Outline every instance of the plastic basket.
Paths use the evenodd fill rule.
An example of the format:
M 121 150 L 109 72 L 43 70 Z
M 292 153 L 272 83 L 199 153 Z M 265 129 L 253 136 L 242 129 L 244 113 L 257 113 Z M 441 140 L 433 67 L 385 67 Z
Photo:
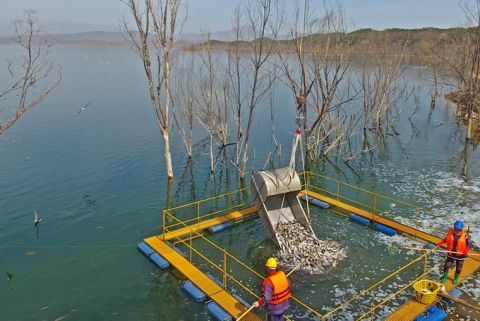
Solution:
M 436 282 L 429 280 L 421 280 L 417 282 L 413 285 L 413 286 L 416 293 L 416 299 L 420 302 L 426 304 L 431 304 L 436 301 L 438 290 L 439 292 L 440 286 L 437 282 Z

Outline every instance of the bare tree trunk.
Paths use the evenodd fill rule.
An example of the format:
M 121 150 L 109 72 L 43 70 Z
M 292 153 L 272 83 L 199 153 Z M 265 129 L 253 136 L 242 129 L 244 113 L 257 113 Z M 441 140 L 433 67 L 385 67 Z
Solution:
M 177 29 L 178 25 L 182 23 L 178 21 L 180 6 L 183 0 L 129 0 L 125 2 L 128 7 L 136 25 L 136 30 L 129 28 L 126 18 L 123 23 L 123 30 L 125 31 L 127 39 L 141 59 L 143 63 L 145 74 L 148 80 L 149 92 L 152 108 L 162 135 L 164 146 L 165 165 L 168 179 L 174 178 L 171 156 L 170 143 L 170 129 L 171 131 L 169 112 L 171 100 L 171 66 L 172 62 Z M 155 64 L 152 66 L 152 51 L 154 55 Z
M 170 138 L 169 131 L 163 129 L 161 130 L 165 148 L 164 146 L 165 151 L 164 155 L 167 173 L 167 177 L 170 179 L 174 177 L 173 174 L 173 169 L 171 156 L 170 145 Z
M 195 101 L 197 100 L 195 91 L 193 87 L 193 82 L 191 74 L 195 69 L 193 55 L 189 63 L 185 64 L 185 55 L 182 55 L 182 69 L 177 68 L 175 83 L 175 99 L 172 99 L 172 103 L 176 102 L 176 106 L 172 105 L 172 114 L 181 139 L 185 148 L 188 158 L 192 158 L 193 152 L 193 130 L 196 118 L 196 105 Z
M 215 170 L 215 161 L 213 149 L 213 133 L 210 133 L 210 166 L 210 170 L 212 174 Z
M 170 62 L 169 51 L 166 51 L 165 54 L 165 113 L 164 130 L 162 130 L 162 134 L 165 148 L 164 148 L 167 176 L 169 179 L 173 179 L 174 175 L 173 172 L 171 151 L 170 150 L 170 142 L 169 135 L 170 131 L 169 114 L 169 107 L 171 99 L 170 95 L 171 91 L 170 80 Z
M 239 46 L 241 39 L 242 41 L 241 11 L 239 6 L 235 10 L 233 21 L 233 30 L 235 31 L 234 48 L 228 52 L 228 65 L 227 70 L 229 86 L 230 90 L 229 97 L 230 104 L 235 122 L 236 130 L 234 156 L 233 164 L 238 164 L 240 160 L 241 150 L 241 143 L 243 136 L 242 114 L 243 106 L 243 98 L 242 73 L 244 70 L 241 66 L 241 56 Z

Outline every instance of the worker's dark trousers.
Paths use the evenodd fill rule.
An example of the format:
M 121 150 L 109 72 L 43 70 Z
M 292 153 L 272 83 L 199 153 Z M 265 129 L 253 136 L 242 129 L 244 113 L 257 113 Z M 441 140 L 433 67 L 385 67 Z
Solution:
M 464 260 L 451 258 L 452 257 L 447 257 L 444 266 L 444 272 L 448 272 L 456 263 L 456 274 L 460 274 L 462 270 L 463 266 Z
M 272 315 L 268 314 L 268 319 L 266 320 L 271 321 L 284 321 L 284 319 L 283 314 L 276 315 Z

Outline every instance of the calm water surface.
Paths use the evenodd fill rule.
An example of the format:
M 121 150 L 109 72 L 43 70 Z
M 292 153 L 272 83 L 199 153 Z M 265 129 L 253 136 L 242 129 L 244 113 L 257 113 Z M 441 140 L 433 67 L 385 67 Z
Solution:
M 15 275 L 9 282 L 5 276 L 0 279 L 0 320 L 211 320 L 202 304 L 196 304 L 180 290 L 180 281 L 171 273 L 160 272 L 135 249 L 139 241 L 161 231 L 161 209 L 167 207 L 167 192 L 163 161 L 162 141 L 149 104 L 142 67 L 129 49 L 118 47 L 60 47 L 55 49 L 55 59 L 62 65 L 64 78 L 59 88 L 40 106 L 28 113 L 0 139 L 0 272 Z M 435 215 L 422 217 L 426 223 L 438 229 L 447 229 L 454 219 L 461 217 L 472 224 L 472 236 L 477 245 L 480 241 L 480 152 L 471 146 L 467 148 L 468 178 L 460 175 L 464 158 L 464 128 L 457 126 L 454 108 L 439 97 L 435 110 L 429 111 L 430 98 L 428 88 L 422 88 L 419 97 L 420 111 L 413 119 L 419 130 L 413 130 L 407 119 L 413 104 L 411 99 L 404 102 L 400 137 L 390 138 L 388 150 L 380 156 L 356 161 L 350 169 L 342 164 L 312 164 L 318 171 L 381 193 L 420 204 L 435 211 Z M 294 288 L 307 302 L 320 309 L 331 308 L 386 274 L 390 270 L 412 258 L 413 253 L 403 253 L 397 246 L 403 244 L 403 239 L 392 240 L 347 222 L 341 217 L 313 209 L 315 231 L 320 236 L 340 242 L 349 250 L 349 259 L 326 278 L 293 277 Z M 219 166 L 213 180 L 209 175 L 208 149 L 201 139 L 196 142 L 193 162 L 187 162 L 178 139 L 174 138 L 172 149 L 177 178 L 171 191 L 172 203 L 179 204 L 240 187 L 232 166 Z M 265 240 L 260 222 L 253 220 L 212 238 L 261 271 L 262 259 L 276 250 Z M 276 114 L 274 122 L 277 138 L 283 146 L 283 158 L 288 154 L 294 126 L 293 102 L 288 91 L 279 87 L 276 93 Z M 259 110 L 254 132 L 255 168 L 261 168 L 272 149 L 269 110 Z M 461 286 L 468 297 L 478 301 L 480 283 L 478 273 Z M 410 83 L 419 84 L 426 71 L 420 67 L 411 65 L 407 74 Z M 38 234 L 31 225 L 35 208 L 43 219 Z M 0 46 L 0 57 L 8 57 L 15 49 Z M 89 108 L 80 114 L 76 112 L 88 102 Z M 366 254 L 355 251 L 359 244 L 366 250 Z M 292 311 L 300 319 L 300 311 Z

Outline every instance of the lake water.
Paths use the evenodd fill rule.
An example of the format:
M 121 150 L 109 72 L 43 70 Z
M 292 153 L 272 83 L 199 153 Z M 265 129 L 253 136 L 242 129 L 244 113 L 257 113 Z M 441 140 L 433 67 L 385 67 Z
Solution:
M 14 274 L 11 280 L 0 278 L 0 320 L 185 320 L 211 320 L 202 304 L 196 304 L 180 290 L 180 282 L 172 273 L 159 271 L 136 250 L 136 243 L 161 231 L 161 210 L 166 207 L 167 192 L 161 139 L 148 99 L 142 67 L 137 58 L 127 47 L 80 47 L 68 46 L 54 49 L 54 59 L 62 65 L 63 81 L 54 93 L 38 107 L 24 115 L 0 140 L 0 272 Z M 438 97 L 435 110 L 429 110 L 430 100 L 428 88 L 423 87 L 419 95 L 420 110 L 413 119 L 420 130 L 413 131 L 407 119 L 413 104 L 410 98 L 402 107 L 401 135 L 390 139 L 386 153 L 352 162 L 351 169 L 341 163 L 312 164 L 313 168 L 327 175 L 388 195 L 420 204 L 435 211 L 435 216 L 423 218 L 428 225 L 445 230 L 459 217 L 472 224 L 472 239 L 478 245 L 480 241 L 480 151 L 472 145 L 467 148 L 468 177 L 462 176 L 465 129 L 457 124 L 454 106 Z M 397 266 L 413 256 L 389 253 L 387 239 L 376 234 L 368 235 L 363 245 L 372 256 L 355 255 L 354 245 L 364 238 L 357 227 L 334 215 L 328 220 L 318 214 L 313 226 L 319 235 L 336 235 L 337 240 L 350 249 L 349 261 L 329 277 L 311 283 L 294 276 L 294 287 L 313 305 L 320 308 L 334 306 L 369 283 L 348 272 L 363 265 L 373 281 L 383 275 L 381 271 Z M 179 204 L 240 188 L 233 166 L 220 164 L 213 178 L 209 174 L 208 146 L 200 138 L 195 144 L 193 162 L 188 163 L 178 139 L 173 137 L 173 160 L 176 177 L 172 191 L 172 204 Z M 265 239 L 260 222 L 254 220 L 216 236 L 214 240 L 251 261 L 260 271 L 262 263 L 259 257 L 275 250 Z M 287 158 L 295 126 L 293 100 L 289 92 L 279 86 L 276 93 L 275 127 L 278 141 L 283 145 L 283 159 Z M 255 168 L 262 168 L 268 154 L 272 149 L 269 110 L 264 108 L 258 112 L 254 126 L 252 147 L 255 151 Z M 478 302 L 480 282 L 478 273 L 461 286 L 467 296 Z M 428 70 L 412 64 L 407 71 L 408 82 L 418 84 Z M 38 235 L 32 224 L 35 208 L 43 219 Z M 0 57 L 9 57 L 16 48 L 0 46 Z M 373 252 L 383 245 L 383 256 L 373 257 Z M 82 114 L 77 111 L 88 102 L 89 106 Z M 371 269 L 377 263 L 378 270 Z

